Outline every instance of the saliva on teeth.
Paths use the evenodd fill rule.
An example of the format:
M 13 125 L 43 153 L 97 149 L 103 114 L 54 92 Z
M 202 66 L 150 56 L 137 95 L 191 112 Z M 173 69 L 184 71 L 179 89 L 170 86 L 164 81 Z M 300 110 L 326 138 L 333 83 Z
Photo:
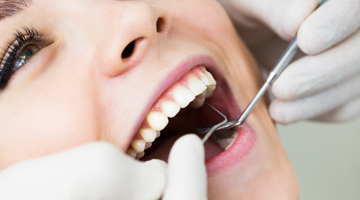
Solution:
M 126 153 L 135 159 L 140 159 L 145 155 L 144 151 L 151 147 L 156 138 L 160 137 L 162 130 L 166 127 L 169 122 L 168 118 L 172 118 L 176 116 L 182 108 L 189 107 L 196 109 L 201 107 L 204 105 L 205 99 L 211 96 L 216 87 L 216 82 L 212 75 L 203 67 L 196 67 L 189 72 L 177 82 L 164 92 L 162 96 L 156 101 L 153 107 L 148 113 L 144 123 L 140 128 L 137 134 L 139 134 L 141 139 L 135 139 L 131 141 L 130 146 Z

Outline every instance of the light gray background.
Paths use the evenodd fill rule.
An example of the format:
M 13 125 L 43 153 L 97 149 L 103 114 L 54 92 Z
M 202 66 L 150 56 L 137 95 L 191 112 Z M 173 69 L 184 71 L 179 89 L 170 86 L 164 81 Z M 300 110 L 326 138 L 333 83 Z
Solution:
M 279 134 L 286 151 L 295 169 L 299 181 L 302 200 L 360 200 L 360 118 L 349 122 L 332 124 L 326 123 L 319 123 L 303 122 L 286 126 L 278 125 Z

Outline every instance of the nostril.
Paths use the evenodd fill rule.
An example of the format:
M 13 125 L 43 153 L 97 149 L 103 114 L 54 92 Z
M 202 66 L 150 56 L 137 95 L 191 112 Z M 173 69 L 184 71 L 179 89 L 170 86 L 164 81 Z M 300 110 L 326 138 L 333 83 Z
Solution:
M 159 17 L 156 23 L 157 32 L 162 32 L 165 27 L 165 19 L 161 17 Z
M 122 53 L 121 57 L 123 58 L 121 59 L 125 59 L 131 57 L 134 51 L 135 47 L 136 40 L 133 41 L 127 45 Z

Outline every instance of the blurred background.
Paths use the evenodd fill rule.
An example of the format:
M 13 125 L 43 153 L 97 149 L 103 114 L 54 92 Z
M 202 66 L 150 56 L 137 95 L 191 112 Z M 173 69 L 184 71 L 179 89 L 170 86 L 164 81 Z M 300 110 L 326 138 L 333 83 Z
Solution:
M 279 134 L 285 149 L 295 169 L 299 181 L 302 200 L 353 200 L 360 199 L 360 118 L 349 122 L 332 124 L 328 123 L 303 122 L 292 125 L 282 126 L 284 125 L 278 125 Z

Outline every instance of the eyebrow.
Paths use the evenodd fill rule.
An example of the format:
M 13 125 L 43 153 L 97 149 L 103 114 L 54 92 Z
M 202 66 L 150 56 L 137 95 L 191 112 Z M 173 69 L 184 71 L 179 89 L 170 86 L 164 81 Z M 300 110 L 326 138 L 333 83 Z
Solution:
M 0 20 L 4 19 L 4 18 L 13 16 L 21 12 L 23 9 L 28 7 L 32 2 L 32 0 L 0 0 Z

